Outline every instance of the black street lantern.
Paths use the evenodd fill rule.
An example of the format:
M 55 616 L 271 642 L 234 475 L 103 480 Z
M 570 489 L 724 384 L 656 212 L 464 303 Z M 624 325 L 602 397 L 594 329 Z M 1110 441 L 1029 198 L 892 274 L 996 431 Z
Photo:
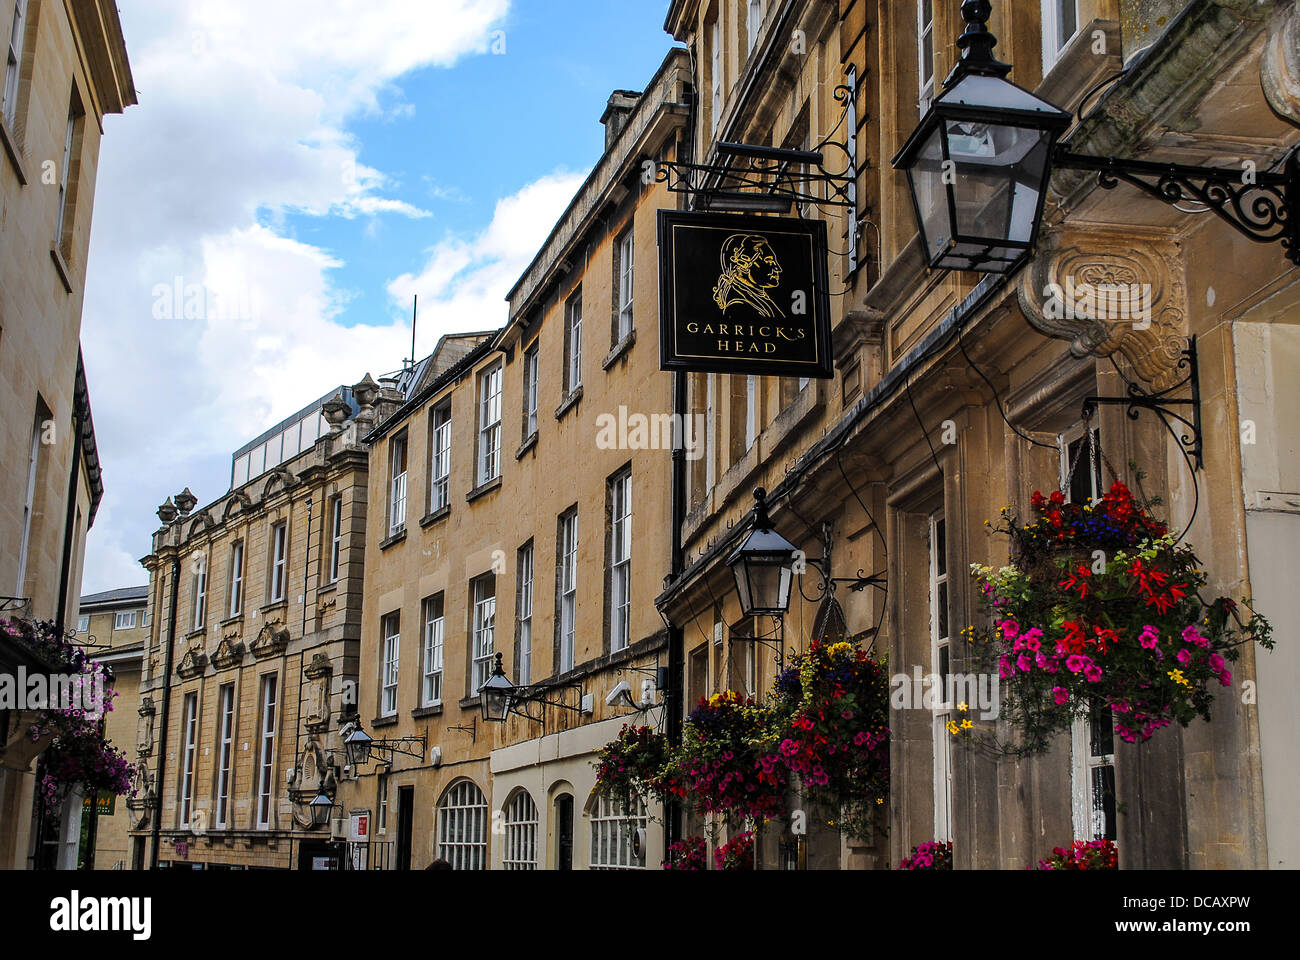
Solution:
M 320 827 L 329 823 L 334 806 L 333 798 L 326 793 L 323 784 L 321 790 L 308 804 L 311 816 L 312 827 Z
M 773 530 L 766 506 L 766 491 L 760 487 L 754 493 L 756 501 L 753 530 L 726 560 L 734 574 L 742 612 L 747 616 L 783 616 L 789 607 L 795 557 L 798 552 L 794 545 Z
M 986 25 L 993 9 L 989 0 L 965 0 L 961 8 L 967 27 L 957 42 L 964 54 L 944 85 L 944 89 L 893 162 L 895 168 L 906 170 L 927 261 L 932 268 L 1008 273 L 1028 255 L 1036 243 L 1056 141 L 1071 123 L 1072 115 L 1005 79 L 1011 67 L 992 56 L 997 41 Z
M 491 675 L 482 685 L 479 692 L 482 717 L 485 722 L 504 722 L 510 710 L 510 703 L 515 687 L 505 675 L 502 665 L 502 655 L 499 651 L 495 657 L 494 668 Z
M 346 737 L 344 743 L 345 751 L 348 762 L 354 768 L 368 763 L 370 759 L 373 740 L 358 724 L 353 732 Z

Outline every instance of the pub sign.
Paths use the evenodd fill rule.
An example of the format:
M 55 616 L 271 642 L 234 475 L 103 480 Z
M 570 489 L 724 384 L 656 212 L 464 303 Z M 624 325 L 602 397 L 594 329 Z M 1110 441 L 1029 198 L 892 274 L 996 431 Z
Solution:
M 826 228 L 823 221 L 660 210 L 658 214 L 660 265 L 661 369 L 827 379 L 833 376 L 830 342 Z

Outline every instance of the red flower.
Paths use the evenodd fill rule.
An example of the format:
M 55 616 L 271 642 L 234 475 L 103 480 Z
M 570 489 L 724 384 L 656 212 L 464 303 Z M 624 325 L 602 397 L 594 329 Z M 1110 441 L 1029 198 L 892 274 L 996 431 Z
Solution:
M 1077 572 L 1068 575 L 1066 580 L 1061 581 L 1058 585 L 1069 590 L 1073 590 L 1077 589 L 1081 598 L 1086 597 L 1088 590 L 1088 585 L 1087 580 L 1092 576 L 1089 568 L 1083 564 L 1079 564 L 1077 568 Z

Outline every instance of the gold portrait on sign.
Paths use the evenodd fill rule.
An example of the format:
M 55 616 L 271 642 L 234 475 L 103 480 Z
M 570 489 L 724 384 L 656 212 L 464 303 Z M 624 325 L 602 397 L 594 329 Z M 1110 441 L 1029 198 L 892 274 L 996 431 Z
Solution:
M 713 299 L 724 314 L 732 305 L 746 305 L 763 317 L 772 318 L 786 316 L 768 293 L 779 286 L 782 268 L 767 240 L 762 236 L 750 234 L 733 234 L 725 239 L 721 246 L 721 275 L 713 291 Z

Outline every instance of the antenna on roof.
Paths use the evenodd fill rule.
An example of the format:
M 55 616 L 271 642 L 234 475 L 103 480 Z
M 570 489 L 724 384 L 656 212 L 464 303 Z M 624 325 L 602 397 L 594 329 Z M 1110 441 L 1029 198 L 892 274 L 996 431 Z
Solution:
M 414 295 L 412 326 L 412 345 L 410 363 L 412 370 L 416 362 L 415 348 L 416 350 L 416 325 L 418 314 L 418 294 Z

